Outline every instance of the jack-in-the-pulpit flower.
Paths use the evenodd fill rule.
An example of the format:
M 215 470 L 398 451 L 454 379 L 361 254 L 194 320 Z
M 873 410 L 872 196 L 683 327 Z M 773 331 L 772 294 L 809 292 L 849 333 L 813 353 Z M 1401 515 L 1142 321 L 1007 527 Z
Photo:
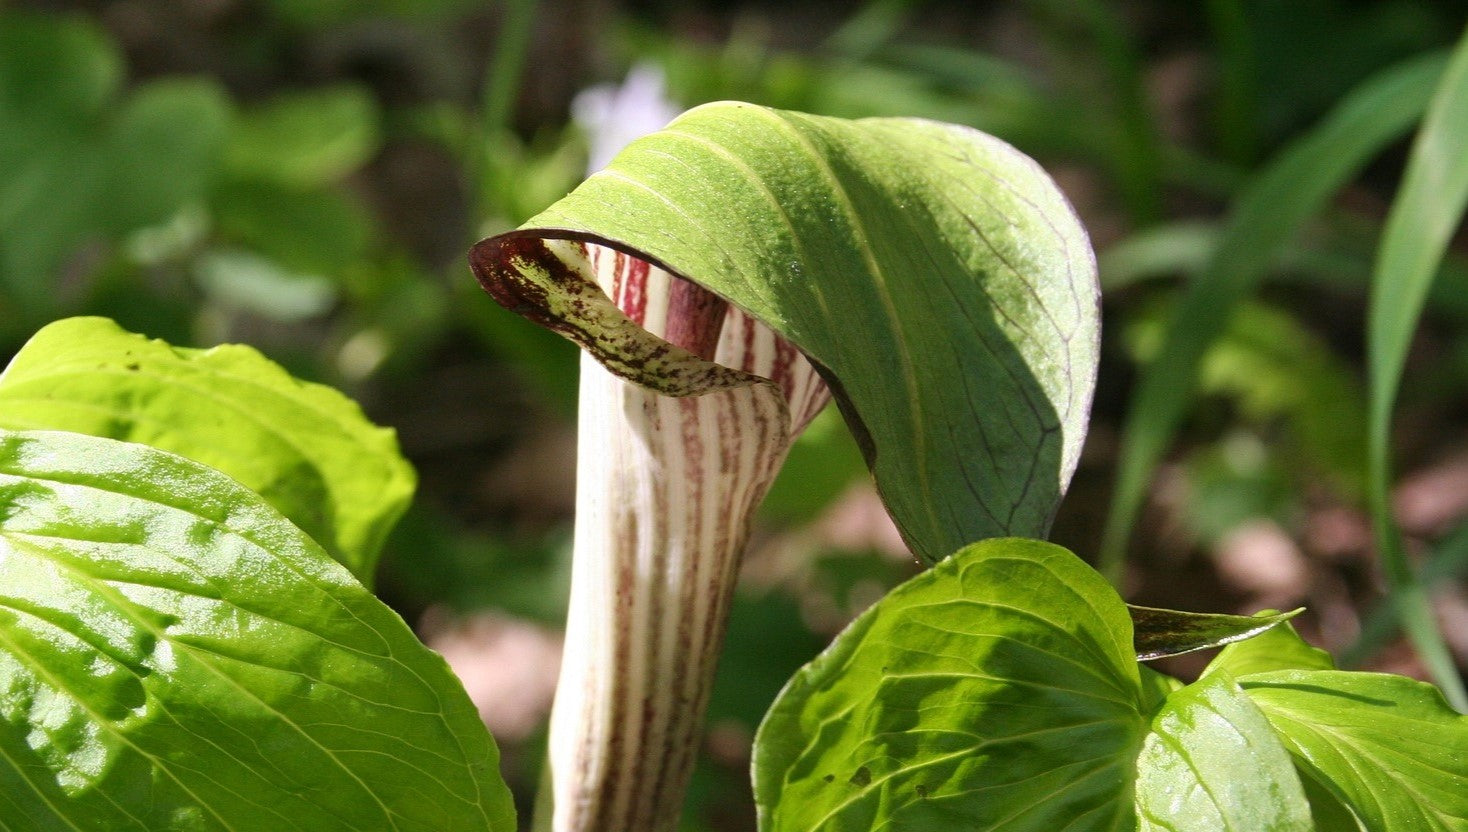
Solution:
M 556 832 L 674 829 L 699 740 L 702 720 L 751 519 L 795 437 L 830 397 L 810 363 L 788 341 L 715 295 L 640 259 L 596 244 L 523 238 L 498 238 L 496 257 L 476 256 L 476 264 L 501 302 L 516 308 L 515 292 L 537 290 L 517 277 L 527 271 L 546 275 L 560 286 L 580 286 L 573 302 L 583 307 L 557 321 L 597 319 L 611 332 L 625 327 L 626 339 L 609 339 L 623 350 L 609 355 L 606 339 L 566 333 L 599 354 L 583 354 L 580 385 L 577 497 L 572 585 L 561 677 L 552 716 L 550 747 Z M 606 367 L 639 379 L 640 385 L 619 377 Z
M 606 167 L 520 230 L 479 242 L 469 258 L 482 284 L 501 304 L 578 342 L 584 349 L 574 575 L 565 662 L 551 723 L 556 832 L 661 832 L 675 825 L 749 519 L 797 432 L 831 394 L 851 428 L 895 523 L 914 554 L 931 564 L 974 540 L 999 536 L 1043 537 L 1078 458 L 1094 379 L 1098 331 L 1094 259 L 1074 214 L 1043 170 L 1011 147 L 971 129 L 915 119 L 838 120 L 729 102 L 698 107 L 629 146 Z

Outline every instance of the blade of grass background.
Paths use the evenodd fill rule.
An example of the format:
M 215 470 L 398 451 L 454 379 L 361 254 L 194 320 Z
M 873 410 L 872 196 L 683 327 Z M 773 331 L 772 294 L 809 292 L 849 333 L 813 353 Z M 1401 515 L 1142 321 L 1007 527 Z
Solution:
M 919 4 L 919 0 L 870 0 L 828 37 L 824 45 L 826 50 L 851 60 L 864 60 L 890 41 L 903 25 L 911 8 Z
M 1401 188 L 1390 210 L 1375 269 L 1367 330 L 1368 370 L 1368 499 L 1378 551 L 1392 606 L 1418 652 L 1451 703 L 1461 711 L 1468 711 L 1468 694 L 1433 617 L 1428 595 L 1406 558 L 1402 536 L 1391 513 L 1390 431 L 1392 410 L 1400 385 L 1407 353 L 1433 277 L 1468 203 L 1468 39 L 1466 35 L 1456 48 L 1413 145 Z
M 483 112 L 481 126 L 487 136 L 493 137 L 509 129 L 516 99 L 520 88 L 537 4 L 537 0 L 504 0 L 505 10 L 500 32 L 496 40 L 496 47 L 485 77 L 482 102 Z
M 1216 101 L 1213 114 L 1213 125 L 1222 155 L 1234 164 L 1247 165 L 1254 160 L 1258 147 L 1258 100 L 1256 61 L 1245 8 L 1240 0 L 1209 0 L 1207 7 L 1208 22 L 1216 45 L 1217 62 L 1216 77 Z
M 487 190 L 513 187 L 513 181 L 496 156 L 506 135 L 511 132 L 515 105 L 521 88 L 538 0 L 502 0 L 503 12 L 493 51 L 482 81 L 479 119 L 472 129 L 464 163 L 477 203 L 475 222 L 483 221 L 488 211 Z
M 1149 105 L 1138 50 L 1125 22 L 1114 8 L 1097 0 L 1066 2 L 1059 0 L 1032 0 L 1031 5 L 1058 25 L 1052 34 L 1074 43 L 1071 52 L 1092 50 L 1100 60 L 1101 89 L 1111 91 L 1108 113 L 1102 124 L 1113 131 L 1114 148 L 1109 156 L 1120 195 L 1133 222 L 1140 226 L 1157 221 L 1161 216 L 1161 172 L 1164 168 L 1162 140 Z
M 1258 284 L 1282 248 L 1334 192 L 1351 179 L 1380 150 L 1406 133 L 1424 112 L 1445 64 L 1444 56 L 1434 53 L 1388 69 L 1359 85 L 1316 128 L 1285 150 L 1240 193 L 1216 251 L 1202 273 L 1188 286 L 1156 360 L 1143 370 L 1124 425 L 1117 479 L 1099 557 L 1099 568 L 1115 583 L 1119 579 L 1128 540 L 1154 470 L 1186 411 L 1202 356 L 1222 332 L 1233 309 Z
M 1438 543 L 1418 574 L 1418 579 L 1429 592 L 1441 582 L 1468 573 L 1468 521 L 1465 521 Z M 1354 643 L 1339 655 L 1340 665 L 1346 668 L 1355 667 L 1372 655 L 1400 632 L 1399 622 L 1389 600 L 1371 611 L 1361 626 L 1361 630 Z

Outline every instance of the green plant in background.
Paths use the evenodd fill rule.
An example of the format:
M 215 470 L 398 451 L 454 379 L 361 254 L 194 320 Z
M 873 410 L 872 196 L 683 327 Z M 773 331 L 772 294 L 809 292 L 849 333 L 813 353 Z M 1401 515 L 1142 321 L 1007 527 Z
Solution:
M 1148 480 L 1182 417 L 1203 354 L 1227 325 L 1232 310 L 1262 279 L 1276 254 L 1305 220 L 1373 155 L 1423 117 L 1406 182 L 1394 208 L 1374 271 L 1369 345 L 1371 356 L 1367 493 L 1392 605 L 1434 674 L 1458 708 L 1468 708 L 1468 697 L 1430 612 L 1425 595 L 1406 561 L 1389 509 L 1388 428 L 1408 342 L 1451 233 L 1461 219 L 1468 188 L 1464 179 L 1461 146 L 1468 138 L 1461 112 L 1468 97 L 1468 40 L 1464 38 L 1449 61 L 1437 56 L 1417 59 L 1368 81 L 1338 106 L 1329 118 L 1260 173 L 1240 196 L 1214 253 L 1187 291 L 1165 337 L 1158 360 L 1147 369 L 1129 413 L 1115 495 L 1101 554 L 1102 569 L 1116 579 Z

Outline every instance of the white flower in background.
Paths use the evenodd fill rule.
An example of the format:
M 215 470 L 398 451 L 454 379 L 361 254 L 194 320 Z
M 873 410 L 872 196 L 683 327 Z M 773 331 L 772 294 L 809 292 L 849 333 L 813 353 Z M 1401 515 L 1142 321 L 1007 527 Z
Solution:
M 681 112 L 681 108 L 667 98 L 663 73 L 657 66 L 640 64 L 632 68 L 622 85 L 600 85 L 586 89 L 576 96 L 572 104 L 573 121 L 586 132 L 590 140 L 588 172 L 594 172 L 605 167 L 620 150 L 634 140 L 664 127 Z

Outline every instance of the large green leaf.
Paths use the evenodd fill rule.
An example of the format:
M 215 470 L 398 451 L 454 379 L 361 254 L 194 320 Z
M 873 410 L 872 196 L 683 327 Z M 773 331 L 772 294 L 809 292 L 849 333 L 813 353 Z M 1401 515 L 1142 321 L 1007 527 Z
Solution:
M 470 701 L 441 658 L 418 643 L 407 626 L 305 535 L 237 482 L 190 460 L 140 445 L 70 433 L 0 431 L 0 824 L 9 829 L 206 830 L 504 830 L 515 829 L 509 795 L 497 772 L 497 752 Z
M 394 432 L 368 423 L 357 405 L 331 388 L 298 381 L 250 347 L 227 345 L 205 350 L 177 348 L 124 331 L 108 319 L 76 318 L 53 323 L 35 334 L 0 377 L 0 428 L 66 430 L 143 443 L 191 458 L 228 474 L 253 490 L 318 541 L 331 554 L 368 583 L 385 536 L 409 503 L 416 477 L 398 451 Z
M 1448 245 L 1461 224 L 1468 201 L 1468 36 L 1466 32 L 1456 47 L 1415 140 L 1401 188 L 1388 217 L 1375 265 L 1367 330 L 1368 400 L 1368 499 L 1378 549 L 1395 608 L 1404 628 L 1448 697 L 1459 710 L 1468 710 L 1468 690 L 1437 628 L 1426 594 L 1417 580 L 1392 515 L 1390 448 L 1391 415 L 1404 370 L 1408 348 L 1433 278 Z
M 1459 832 L 1468 826 L 1468 716 L 1455 713 L 1433 686 L 1400 676 L 1327 670 L 1288 670 L 1241 677 L 1240 684 L 1272 723 L 1303 772 L 1349 807 L 1368 829 L 1431 832 Z
M 1131 819 L 1133 766 L 1146 726 L 1140 710 L 1142 695 L 1125 606 L 1100 576 L 1064 549 L 1038 541 L 1003 539 L 974 544 L 893 591 L 843 632 L 834 645 L 794 677 L 761 725 L 755 751 L 755 790 L 764 832 L 835 830 L 1032 830 L 1125 828 Z
M 1233 680 L 1225 674 L 1214 674 L 1169 695 L 1163 707 L 1154 717 L 1137 762 L 1138 778 L 1136 787 L 1139 830 L 1261 832 L 1313 832 L 1309 808 L 1302 785 L 1285 750 L 1266 719 Z
M 885 500 L 910 547 L 931 562 L 974 540 L 1001 535 L 1043 536 L 1078 458 L 1095 377 L 1097 327 L 1094 261 L 1084 232 L 1056 187 L 1032 161 L 1000 141 L 966 128 L 913 119 L 841 120 L 729 102 L 692 109 L 664 130 L 633 143 L 606 168 L 519 231 L 481 242 L 470 256 L 476 272 L 500 302 L 572 337 L 620 374 L 647 386 L 683 395 L 707 392 L 711 384 L 752 383 L 701 369 L 699 361 L 629 327 L 582 275 L 556 265 L 546 238 L 602 243 L 660 265 L 721 295 L 789 338 L 819 366 L 861 444 Z M 670 380 L 669 373 L 696 370 L 702 381 Z

